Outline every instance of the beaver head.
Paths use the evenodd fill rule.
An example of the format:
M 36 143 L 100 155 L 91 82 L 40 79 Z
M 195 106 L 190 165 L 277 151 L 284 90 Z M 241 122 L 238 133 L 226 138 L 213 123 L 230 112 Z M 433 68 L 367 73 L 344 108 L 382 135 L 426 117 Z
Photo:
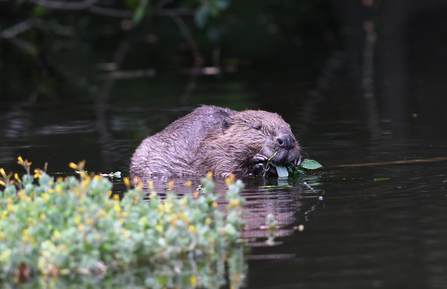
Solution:
M 204 174 L 208 171 L 212 171 L 215 175 L 226 176 L 231 173 L 240 176 L 276 175 L 276 171 L 270 164 L 279 166 L 298 165 L 301 163 L 300 147 L 293 134 L 289 125 L 277 114 L 264 111 L 247 110 L 227 117 L 223 119 L 221 127 L 216 128 L 203 139 L 199 145 L 196 156 L 196 162 L 199 173 Z

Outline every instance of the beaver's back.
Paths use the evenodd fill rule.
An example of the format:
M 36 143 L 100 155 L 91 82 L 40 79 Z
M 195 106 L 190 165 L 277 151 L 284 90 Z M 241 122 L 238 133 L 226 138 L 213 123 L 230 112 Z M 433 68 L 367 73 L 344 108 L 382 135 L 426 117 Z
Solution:
M 144 179 L 148 179 L 152 176 L 192 175 L 196 173 L 195 169 L 190 166 L 195 158 L 198 146 L 202 139 L 217 127 L 222 125 L 222 120 L 228 116 L 236 114 L 238 112 L 230 109 L 213 106 L 203 106 L 198 108 L 189 114 L 177 120 L 158 133 L 145 139 L 138 147 L 132 157 L 130 168 L 130 174 L 132 178 L 136 176 Z

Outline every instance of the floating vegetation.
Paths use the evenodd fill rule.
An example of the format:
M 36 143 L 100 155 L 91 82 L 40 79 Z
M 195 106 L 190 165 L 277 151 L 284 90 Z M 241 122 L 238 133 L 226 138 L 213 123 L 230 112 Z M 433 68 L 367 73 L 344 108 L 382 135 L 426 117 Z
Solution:
M 302 174 L 304 171 L 309 170 L 315 170 L 321 168 L 322 166 L 320 163 L 314 160 L 308 159 L 301 162 L 299 166 L 291 165 L 287 166 L 278 166 L 271 162 L 272 159 L 276 156 L 277 152 L 275 152 L 267 161 L 266 165 L 266 169 L 264 170 L 263 177 L 265 177 L 267 173 L 270 169 L 270 165 L 274 167 L 279 178 L 285 178 L 299 174 Z
M 316 170 L 323 167 L 322 166 L 319 162 L 309 159 L 304 161 L 298 166 L 288 166 L 287 169 L 288 173 L 292 176 L 294 175 L 301 174 L 306 171 L 309 170 Z
M 226 268 L 228 264 L 228 279 L 232 288 L 237 288 L 242 285 L 244 277 L 243 245 L 241 239 L 241 231 L 245 223 L 242 217 L 243 198 L 239 194 L 245 185 L 231 177 L 227 179 L 228 190 L 226 194 L 227 201 L 226 212 L 217 211 L 217 195 L 212 193 L 214 186 L 210 176 L 202 179 L 202 188 L 200 194 L 187 194 L 181 198 L 169 192 L 163 201 L 149 183 L 149 194 L 140 183 L 133 190 L 128 179 L 123 180 L 129 189 L 120 202 L 118 196 L 111 197 L 112 183 L 105 177 L 98 175 L 88 175 L 84 170 L 84 162 L 77 164 L 71 163 L 70 167 L 80 172 L 78 177 L 73 176 L 53 178 L 43 170 L 37 169 L 31 174 L 31 163 L 19 157 L 18 162 L 27 171 L 21 178 L 16 174 L 8 174 L 0 168 L 0 185 L 5 186 L 0 192 L 0 287 L 12 288 L 17 283 L 23 283 L 30 288 L 71 288 L 81 280 L 94 284 L 94 288 L 108 288 L 111 284 L 118 286 L 121 279 L 126 288 L 202 287 L 217 288 L 226 283 Z

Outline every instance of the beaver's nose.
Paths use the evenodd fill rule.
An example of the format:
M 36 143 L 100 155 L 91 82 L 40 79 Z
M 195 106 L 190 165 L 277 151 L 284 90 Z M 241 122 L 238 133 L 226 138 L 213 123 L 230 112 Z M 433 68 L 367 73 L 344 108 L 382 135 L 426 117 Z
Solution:
M 279 146 L 280 147 L 289 149 L 294 148 L 295 145 L 294 138 L 288 134 L 284 135 L 283 135 L 276 138 L 276 142 Z

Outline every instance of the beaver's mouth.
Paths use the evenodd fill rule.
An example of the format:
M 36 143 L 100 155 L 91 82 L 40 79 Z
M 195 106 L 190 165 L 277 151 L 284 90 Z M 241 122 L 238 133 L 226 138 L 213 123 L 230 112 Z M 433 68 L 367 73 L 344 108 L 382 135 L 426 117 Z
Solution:
M 282 155 L 277 153 L 270 157 L 264 156 L 266 155 L 257 154 L 254 159 L 255 159 L 255 168 L 254 175 L 272 177 L 277 177 L 278 173 L 276 167 L 298 166 L 303 162 L 303 158 L 300 154 L 297 157 L 291 156 L 287 153 Z

